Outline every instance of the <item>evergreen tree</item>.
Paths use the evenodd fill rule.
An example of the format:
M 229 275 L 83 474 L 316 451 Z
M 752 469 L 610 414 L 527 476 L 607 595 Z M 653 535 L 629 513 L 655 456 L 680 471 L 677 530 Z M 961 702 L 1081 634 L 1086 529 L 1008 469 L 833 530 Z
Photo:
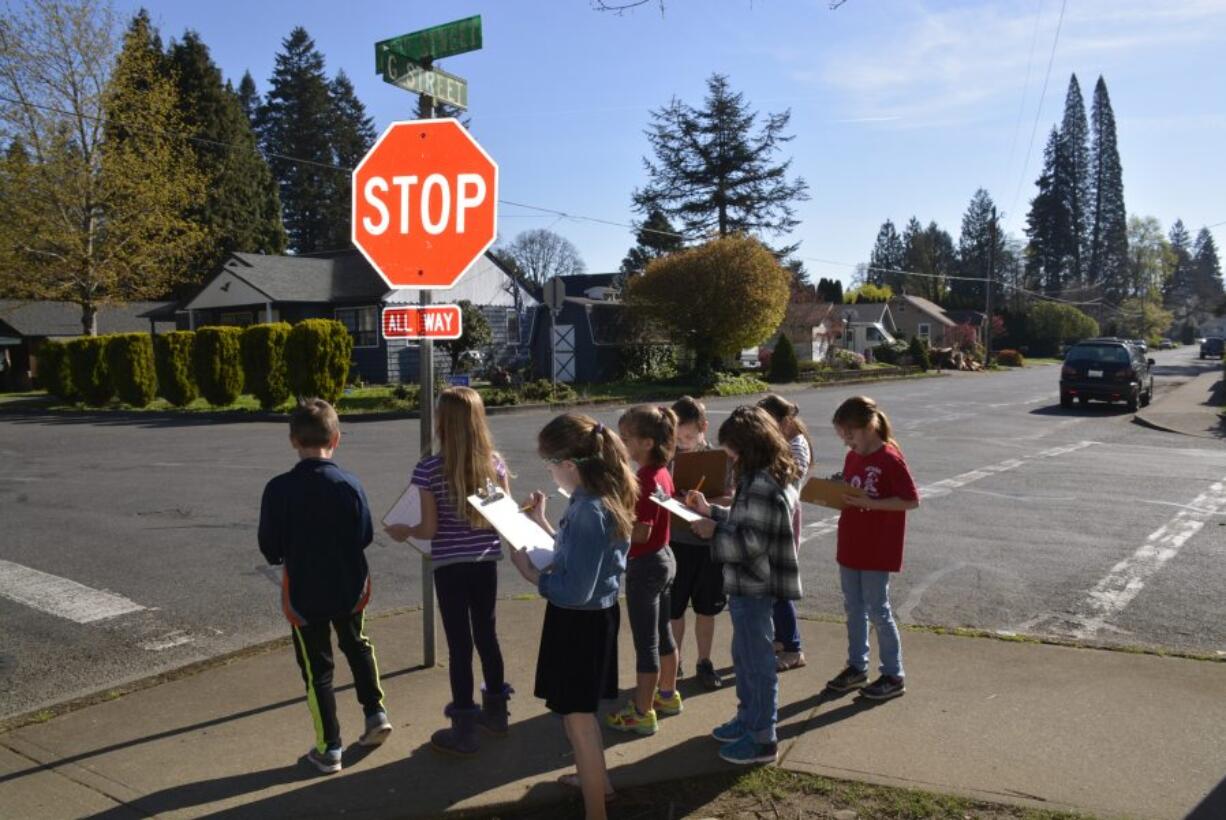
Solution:
M 843 300 L 843 293 L 841 281 L 836 279 L 828 279 L 824 277 L 819 280 L 816 288 L 818 300 L 824 302 L 834 304 L 841 304 Z
M 238 88 L 237 93 L 238 101 L 245 116 L 253 129 L 257 127 L 260 104 L 259 96 L 255 82 L 249 71 L 245 71 Z
M 782 265 L 791 275 L 791 286 L 794 293 L 799 292 L 812 292 L 813 288 L 808 272 L 803 260 L 798 258 L 793 257 L 783 261 Z
M 952 238 L 933 221 L 926 228 L 922 228 L 918 220 L 912 217 L 903 235 L 905 269 L 924 275 L 920 276 L 907 276 L 904 281 L 907 292 L 939 303 L 946 298 L 947 277 L 957 274 L 958 259 Z
M 1044 168 L 1037 182 L 1038 193 L 1031 203 L 1026 230 L 1029 242 L 1025 252 L 1026 262 L 1026 277 L 1028 285 L 1054 297 L 1060 297 L 1067 288 L 1075 285 L 1072 275 L 1070 262 L 1075 244 L 1071 212 L 1065 195 L 1066 185 L 1060 180 L 1067 179 L 1067 164 L 1064 159 L 1064 146 L 1058 130 L 1053 127 L 1044 152 Z
M 1090 282 L 1101 283 L 1108 300 L 1117 304 L 1128 294 L 1128 255 L 1127 220 L 1123 191 L 1122 172 L 1116 137 L 1115 120 L 1105 82 L 1100 75 L 1095 89 L 1092 112 L 1093 146 L 1091 165 L 1091 188 L 1093 200 L 1088 277 Z
M 190 147 L 206 183 L 205 196 L 190 206 L 186 215 L 206 232 L 208 239 L 189 265 L 190 282 L 198 284 L 217 270 L 231 252 L 282 253 L 286 242 L 276 184 L 268 166 L 257 149 L 255 136 L 238 98 L 222 84 L 221 73 L 198 34 L 188 30 L 180 42 L 172 42 L 167 55 L 178 89 L 179 109 L 186 131 L 193 139 Z
M 335 164 L 341 168 L 352 169 L 357 165 L 373 145 L 377 136 L 372 118 L 367 115 L 365 107 L 357 97 L 352 82 L 342 69 L 330 84 L 331 117 L 329 135 Z M 351 247 L 351 175 L 347 173 L 334 173 L 329 178 L 331 185 L 324 207 L 328 231 L 323 241 L 324 249 L 331 250 Z
M 889 286 L 893 291 L 900 292 L 906 276 L 902 273 L 905 262 L 905 247 L 891 220 L 887 220 L 881 226 L 871 253 L 867 273 L 867 283 L 879 286 Z
M 680 250 L 683 246 L 683 240 L 666 216 L 660 210 L 654 209 L 648 213 L 647 218 L 640 226 L 636 234 L 636 245 L 629 250 L 620 267 L 621 273 L 629 275 L 642 273 L 649 262 L 664 255 Z
M 1164 306 L 1173 309 L 1187 305 L 1193 296 L 1192 271 L 1192 252 L 1190 235 L 1180 218 L 1173 223 L 1168 235 L 1170 251 L 1169 272 L 1164 290 Z
M 1069 248 L 1071 256 L 1068 274 L 1071 281 L 1079 284 L 1095 284 L 1089 277 L 1088 265 L 1090 241 L 1089 228 L 1091 221 L 1089 130 L 1087 125 L 1086 110 L 1077 77 L 1073 74 L 1070 79 L 1060 134 L 1063 150 L 1061 155 L 1064 161 L 1059 167 L 1064 173 L 1057 175 L 1058 187 L 1069 212 L 1072 243 Z
M 975 192 L 963 217 L 958 247 L 959 253 L 959 278 L 952 281 L 950 287 L 951 301 L 964 308 L 979 308 L 985 305 L 986 289 L 984 280 L 990 276 L 993 281 L 993 299 L 998 304 L 1002 292 L 998 273 L 1000 263 L 1004 257 L 1005 243 L 1001 232 L 993 220 L 994 203 L 987 191 L 981 188 Z
M 297 26 L 282 43 L 282 51 L 277 55 L 266 98 L 258 113 L 260 141 L 279 185 L 284 222 L 291 250 L 300 254 L 333 249 L 327 244 L 334 231 L 328 220 L 334 212 L 329 203 L 339 184 L 337 177 L 349 178 L 349 171 L 334 167 L 332 144 L 334 110 L 324 69 L 324 58 L 305 29 Z M 293 161 L 281 157 L 296 157 Z
M 1222 271 L 1214 237 L 1208 228 L 1201 228 L 1194 245 L 1192 263 L 1193 289 L 1203 309 L 1216 308 L 1223 298 L 1223 288 Z
M 793 137 L 785 134 L 791 113 L 769 114 L 760 129 L 755 130 L 758 114 L 750 110 L 744 96 L 731 90 L 727 77 L 714 73 L 707 81 L 708 94 L 701 109 L 696 109 L 675 98 L 665 107 L 652 113 L 647 135 L 656 158 L 643 160 L 649 183 L 633 193 L 634 206 L 644 214 L 656 209 L 679 223 L 686 235 L 723 237 L 735 233 L 780 235 L 789 233 L 800 222 L 795 216 L 794 203 L 808 199 L 808 186 L 802 178 L 788 179 L 791 159 L 774 164 L 774 155 Z M 778 259 L 794 253 L 796 245 L 774 249 Z

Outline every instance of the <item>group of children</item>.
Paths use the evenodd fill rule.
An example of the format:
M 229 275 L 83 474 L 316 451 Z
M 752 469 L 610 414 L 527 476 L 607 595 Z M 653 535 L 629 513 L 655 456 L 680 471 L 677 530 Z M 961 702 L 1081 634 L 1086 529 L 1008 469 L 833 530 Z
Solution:
M 738 704 L 736 714 L 713 731 L 722 758 L 738 764 L 775 761 L 779 671 L 804 666 L 794 604 L 801 597 L 799 492 L 811 462 L 811 444 L 795 403 L 771 394 L 754 406 L 737 407 L 719 427 L 717 441 L 732 465 L 709 499 L 699 488 L 685 492 L 684 503 L 703 517 L 687 526 L 651 498 L 676 496 L 670 469 L 676 453 L 709 449 L 705 408 L 688 396 L 669 407 L 637 406 L 624 413 L 615 431 L 582 414 L 555 417 L 537 435 L 537 452 L 569 502 L 555 529 L 542 491 L 531 493 L 524 512 L 555 538 L 552 564 L 539 571 L 522 551 L 510 550 L 510 562 L 547 599 L 533 690 L 559 716 L 574 751 L 577 772 L 561 780 L 582 790 L 588 817 L 601 817 L 613 791 L 605 765 L 598 711 L 601 700 L 617 697 L 620 594 L 624 593 L 636 658 L 636 685 L 625 706 L 607 715 L 606 726 L 647 735 L 657 732 L 659 715 L 678 715 L 684 707 L 677 686 L 686 609 L 695 610 L 696 676 L 707 689 L 723 685 L 710 657 L 716 616 L 727 606 L 732 622 L 732 651 Z M 336 413 L 325 401 L 308 399 L 292 415 L 290 438 L 301 459 L 293 470 L 271 480 L 264 493 L 259 532 L 260 548 L 271 564 L 285 563 L 283 599 L 316 728 L 316 743 L 306 758 L 323 772 L 340 771 L 341 743 L 332 688 L 331 629 L 348 661 L 367 720 L 359 744 L 378 745 L 390 731 L 372 646 L 361 628 L 371 586 L 363 551 L 374 535 L 362 485 L 330 460 L 340 438 Z M 463 499 L 493 484 L 510 494 L 510 471 L 496 451 L 479 394 L 463 386 L 441 391 L 436 414 L 437 454 L 421 460 L 410 479 L 421 493 L 421 523 L 385 527 L 390 538 L 430 540 L 438 601 L 448 645 L 452 701 L 445 710 L 451 725 L 434 733 L 431 742 L 437 750 L 467 756 L 479 750 L 478 729 L 505 734 L 510 695 L 496 632 L 497 566 L 502 554 L 499 535 Z M 900 646 L 888 599 L 889 573 L 900 570 L 906 511 L 919 506 L 915 487 L 886 417 L 869 398 L 844 401 L 832 418 L 835 431 L 849 449 L 841 477 L 864 494 L 848 494 L 840 517 L 837 555 L 848 623 L 848 666 L 826 685 L 839 692 L 867 685 L 869 620 L 878 628 L 882 676 L 864 689 L 865 697 L 884 699 L 905 691 Z M 473 648 L 482 665 L 481 705 L 474 700 Z

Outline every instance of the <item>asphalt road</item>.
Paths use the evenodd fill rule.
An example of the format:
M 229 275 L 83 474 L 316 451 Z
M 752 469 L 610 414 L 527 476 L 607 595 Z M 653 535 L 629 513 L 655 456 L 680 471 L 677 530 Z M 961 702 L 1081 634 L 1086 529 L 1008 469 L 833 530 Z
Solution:
M 963 374 L 862 387 L 814 389 L 793 393 L 813 434 L 816 473 L 839 470 L 843 453 L 827 422 L 840 400 L 869 391 L 889 414 L 926 500 L 909 518 L 905 570 L 893 583 L 894 606 L 904 622 L 1050 635 L 1205 652 L 1226 652 L 1226 622 L 1220 616 L 1226 578 L 1226 450 L 1216 443 L 1141 428 L 1122 407 L 1058 408 L 1056 366 L 990 374 Z M 254 540 L 260 493 L 266 480 L 294 463 L 284 424 L 9 416 L 0 419 L 0 716 L 10 715 L 283 635 L 276 573 L 264 566 Z M 404 486 L 418 453 L 416 421 L 347 423 L 337 460 L 361 477 L 377 515 L 390 506 Z M 802 565 L 807 615 L 841 614 L 831 520 L 818 508 L 806 507 Z M 420 599 L 421 564 L 415 552 L 380 535 L 369 550 L 375 586 L 373 612 L 416 605 Z M 522 495 L 547 480 L 534 450 L 535 434 L 551 414 L 524 412 L 493 418 L 494 436 L 516 475 L 512 486 Z M 1208 367 L 1186 349 L 1157 353 L 1158 394 Z M 504 563 L 501 595 L 532 592 Z M 742 399 L 709 401 L 714 428 Z M 622 408 L 605 407 L 594 415 L 613 424 Z M 85 602 L 64 615 L 63 600 Z

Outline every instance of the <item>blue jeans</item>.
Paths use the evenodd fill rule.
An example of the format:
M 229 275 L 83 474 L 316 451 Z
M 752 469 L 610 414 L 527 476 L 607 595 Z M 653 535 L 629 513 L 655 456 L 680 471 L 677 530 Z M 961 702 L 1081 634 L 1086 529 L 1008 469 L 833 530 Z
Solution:
M 899 631 L 893 617 L 889 600 L 889 573 L 882 571 L 855 570 L 840 565 L 840 577 L 847 620 L 848 644 L 848 665 L 867 672 L 869 661 L 869 620 L 875 627 L 878 634 L 881 675 L 904 677 Z
M 786 599 L 776 599 L 773 606 L 773 616 L 774 640 L 782 644 L 783 651 L 790 652 L 800 652 L 802 648 L 798 624 L 796 605 L 794 601 Z
M 774 743 L 777 739 L 776 733 L 778 692 L 778 678 L 773 648 L 772 599 L 731 595 L 729 599 L 729 609 L 733 627 L 732 652 L 738 701 L 737 718 L 748 730 L 755 741 L 761 743 Z

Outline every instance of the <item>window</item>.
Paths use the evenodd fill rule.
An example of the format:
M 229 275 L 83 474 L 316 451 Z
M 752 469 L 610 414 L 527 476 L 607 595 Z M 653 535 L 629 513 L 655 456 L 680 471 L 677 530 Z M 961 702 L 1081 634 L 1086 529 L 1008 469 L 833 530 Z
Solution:
M 379 327 L 378 308 L 374 306 L 353 308 L 339 308 L 335 310 L 335 318 L 344 325 L 354 340 L 355 348 L 369 348 L 378 346 L 378 333 Z
M 876 328 L 870 327 L 866 329 L 866 337 L 869 342 L 880 342 L 883 338 L 879 331 Z
M 506 324 L 507 344 L 517 346 L 520 341 L 520 320 L 518 315 L 512 311 L 507 314 L 506 319 Z
M 918 323 L 917 331 L 917 335 L 921 340 L 930 341 L 931 337 L 931 323 Z
M 253 324 L 254 320 L 252 312 L 248 311 L 240 312 L 225 312 L 221 313 L 219 319 L 221 325 L 228 325 L 245 327 Z

